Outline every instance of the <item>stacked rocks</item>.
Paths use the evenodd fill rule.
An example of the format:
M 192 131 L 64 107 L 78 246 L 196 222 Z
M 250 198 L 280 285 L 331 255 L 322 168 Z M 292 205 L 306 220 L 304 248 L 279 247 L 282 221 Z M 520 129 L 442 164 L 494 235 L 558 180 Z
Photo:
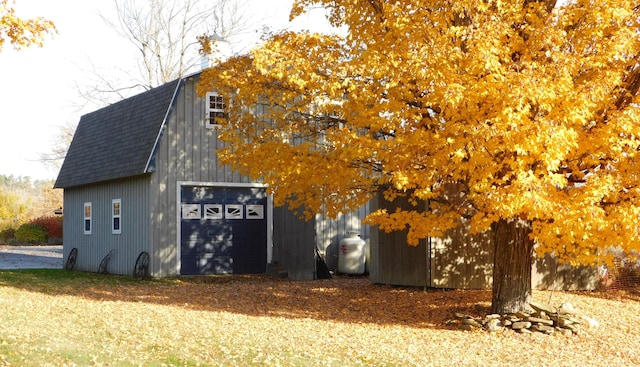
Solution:
M 471 331 L 476 330 L 483 330 L 494 332 L 508 329 L 521 333 L 530 333 L 537 332 L 547 334 L 553 334 L 557 332 L 569 336 L 575 334 L 579 334 L 582 326 L 597 327 L 598 325 L 597 321 L 585 316 L 578 316 L 573 306 L 569 303 L 564 303 L 558 308 L 540 303 L 530 302 L 531 310 L 510 314 L 501 315 L 497 314 L 491 314 L 484 317 L 474 317 L 461 313 L 455 313 L 455 319 L 447 321 L 447 325 L 456 325 L 459 329 Z

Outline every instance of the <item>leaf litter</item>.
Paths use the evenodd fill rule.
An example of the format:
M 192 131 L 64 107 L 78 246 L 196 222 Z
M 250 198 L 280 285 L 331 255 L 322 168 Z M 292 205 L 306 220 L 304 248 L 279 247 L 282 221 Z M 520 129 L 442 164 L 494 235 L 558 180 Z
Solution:
M 371 284 L 365 277 L 335 277 L 331 279 L 311 281 L 296 281 L 265 276 L 242 276 L 234 275 L 146 281 L 84 281 L 77 277 L 55 288 L 45 284 L 14 284 L 0 280 L 0 306 L 4 311 L 0 319 L 0 365 L 27 366 L 31 365 L 74 366 L 88 365 L 131 366 L 138 365 L 267 366 L 510 366 L 525 365 L 548 366 L 587 366 L 616 365 L 640 365 L 639 336 L 637 332 L 637 316 L 640 312 L 640 294 L 631 291 L 599 292 L 534 292 L 534 300 L 554 305 L 570 302 L 580 314 L 595 318 L 601 325 L 595 328 L 584 327 L 579 335 L 572 336 L 535 334 L 523 335 L 507 330 L 492 333 L 462 331 L 446 325 L 456 312 L 482 317 L 489 309 L 491 294 L 490 290 L 431 290 Z

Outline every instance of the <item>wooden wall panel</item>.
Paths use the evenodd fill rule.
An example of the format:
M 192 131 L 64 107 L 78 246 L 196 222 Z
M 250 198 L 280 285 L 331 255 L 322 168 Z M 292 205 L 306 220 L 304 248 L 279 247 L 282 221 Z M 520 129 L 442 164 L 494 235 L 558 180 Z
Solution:
M 470 235 L 467 221 L 461 219 L 459 227 L 448 231 L 445 237 L 439 238 L 434 237 L 430 239 L 432 252 L 431 273 L 431 286 L 438 288 L 477 289 L 491 288 L 492 277 L 493 245 L 489 233 Z
M 65 189 L 64 206 L 64 261 L 73 247 L 78 248 L 78 255 L 74 270 L 97 272 L 101 262 L 108 253 L 113 250 L 112 256 L 107 269 L 108 273 L 116 274 L 131 275 L 138 255 L 142 251 L 149 251 L 150 235 L 149 194 L 148 188 L 149 174 L 129 179 L 107 182 L 99 184 L 69 189 Z M 112 199 L 121 199 L 121 234 L 112 234 Z M 85 202 L 92 202 L 92 233 L 88 235 L 83 234 L 83 206 Z
M 370 278 L 373 283 L 426 287 L 430 285 L 430 253 L 427 240 L 423 240 L 416 246 L 409 246 L 406 240 L 406 231 L 399 231 L 387 233 L 374 227 L 371 231 L 370 250 L 370 263 L 369 268 Z M 407 208 L 411 207 L 407 200 L 399 199 L 391 203 L 384 200 L 381 194 L 371 204 L 371 210 L 386 208 L 389 212 L 394 212 L 397 207 Z
M 215 151 L 222 146 L 217 130 L 206 128 L 205 99 L 197 95 L 195 88 L 198 78 L 188 78 L 181 86 L 175 102 L 166 122 L 163 136 L 158 149 L 155 172 L 152 179 L 152 197 L 157 198 L 152 203 L 153 229 L 153 260 L 158 276 L 172 276 L 178 274 L 178 242 L 177 235 L 178 211 L 177 182 L 182 181 L 209 183 L 247 183 L 251 182 L 248 178 L 235 173 L 227 166 L 220 167 Z
M 316 240 L 315 225 L 315 221 L 304 221 L 298 217 L 286 207 L 278 207 L 273 210 L 274 215 L 273 226 L 273 263 L 283 268 L 288 274 L 289 278 L 297 280 L 312 280 L 316 277 L 314 248 Z

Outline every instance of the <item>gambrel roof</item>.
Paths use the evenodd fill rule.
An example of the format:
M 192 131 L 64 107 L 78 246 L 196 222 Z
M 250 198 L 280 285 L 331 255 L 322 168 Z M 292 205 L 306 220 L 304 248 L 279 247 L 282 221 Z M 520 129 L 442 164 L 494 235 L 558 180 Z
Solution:
M 182 78 L 158 87 L 82 116 L 55 183 L 55 188 L 64 188 L 83 185 L 139 175 L 154 171 L 151 165 L 156 147 L 161 136 L 164 123 L 171 109 Z

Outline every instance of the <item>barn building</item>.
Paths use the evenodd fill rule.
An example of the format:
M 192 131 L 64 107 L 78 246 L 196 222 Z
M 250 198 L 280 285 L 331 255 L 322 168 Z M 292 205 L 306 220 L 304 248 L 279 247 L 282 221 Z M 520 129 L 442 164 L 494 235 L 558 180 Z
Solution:
M 349 230 L 359 231 L 363 237 L 369 237 L 369 227 L 361 225 L 360 220 L 365 214 L 356 212 L 331 220 L 302 221 L 285 208 L 274 208 L 264 185 L 233 172 L 229 167 L 219 166 L 215 152 L 219 145 L 217 128 L 210 117 L 224 112 L 225 97 L 212 92 L 203 97 L 197 95 L 195 89 L 199 73 L 166 84 L 82 116 L 55 184 L 56 188 L 64 188 L 64 264 L 82 271 L 103 271 L 116 274 L 131 274 L 141 262 L 150 276 L 159 277 L 183 275 L 225 273 L 265 273 L 268 264 L 277 264 L 294 279 L 315 279 L 315 245 L 323 251 Z

